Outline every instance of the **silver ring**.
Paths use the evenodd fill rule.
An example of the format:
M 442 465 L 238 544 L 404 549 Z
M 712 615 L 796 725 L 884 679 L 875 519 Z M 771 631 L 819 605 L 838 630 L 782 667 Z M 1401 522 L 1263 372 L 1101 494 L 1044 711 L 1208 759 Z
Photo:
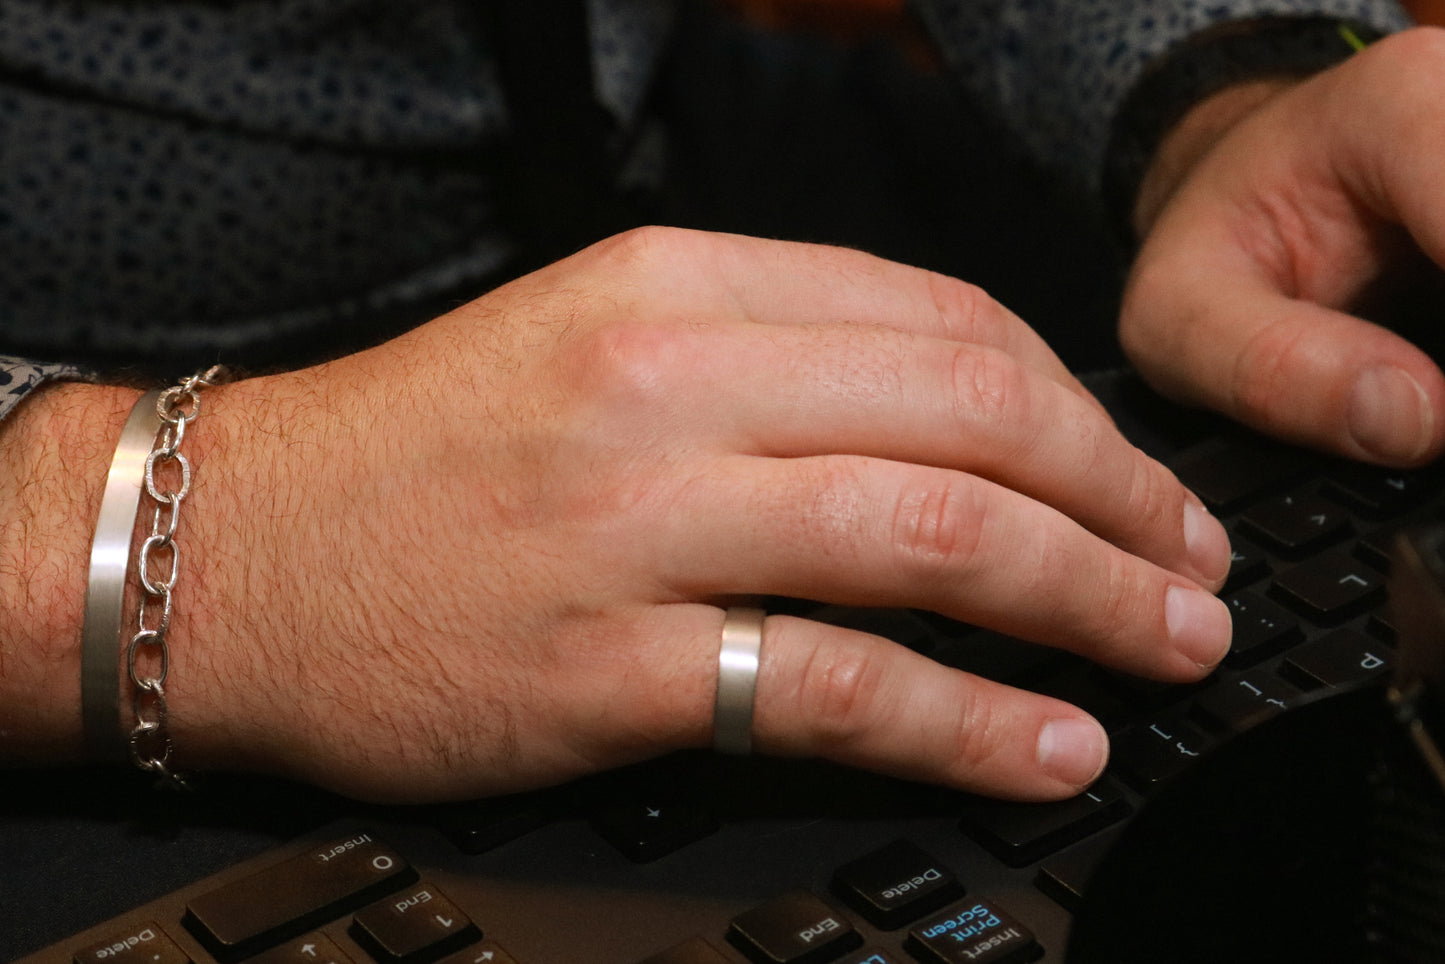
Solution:
M 757 608 L 733 607 L 725 610 L 721 639 L 714 719 L 713 747 L 719 752 L 744 755 L 751 752 L 754 704 L 765 611 Z

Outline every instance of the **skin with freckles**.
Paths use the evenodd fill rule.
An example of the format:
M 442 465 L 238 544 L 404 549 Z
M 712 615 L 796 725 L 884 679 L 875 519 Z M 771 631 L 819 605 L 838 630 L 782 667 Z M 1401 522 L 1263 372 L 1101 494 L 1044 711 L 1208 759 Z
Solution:
M 758 594 L 793 595 L 841 604 L 919 607 L 1075 652 L 1116 668 L 1174 682 L 1200 678 L 1229 647 L 1229 613 L 1213 595 L 1228 568 L 1226 535 L 1169 472 L 1134 448 L 1029 327 L 973 286 L 849 250 L 647 228 L 609 240 L 511 284 L 378 348 L 315 367 L 207 389 L 204 413 L 187 436 L 196 479 L 184 513 L 169 689 L 177 766 L 275 771 L 366 798 L 418 800 L 468 797 L 543 785 L 709 740 L 723 605 Z M 825 758 L 967 789 L 1033 800 L 1068 796 L 1095 779 L 1108 756 L 1100 726 L 1069 704 L 976 678 L 864 633 L 781 615 L 766 620 L 753 735 L 758 752 Z M 23 594 L 0 583 L 5 610 L 29 615 L 0 631 L 1 718 L 11 759 L 62 758 L 79 752 L 77 628 L 89 507 L 134 391 L 74 385 L 39 392 L 5 427 L 5 444 L 28 455 L 0 476 L 0 499 L 27 507 L 35 523 L 0 540 L 0 566 L 35 574 Z M 45 692 L 44 713 L 18 713 L 11 694 Z M 54 516 L 56 486 L 77 509 Z

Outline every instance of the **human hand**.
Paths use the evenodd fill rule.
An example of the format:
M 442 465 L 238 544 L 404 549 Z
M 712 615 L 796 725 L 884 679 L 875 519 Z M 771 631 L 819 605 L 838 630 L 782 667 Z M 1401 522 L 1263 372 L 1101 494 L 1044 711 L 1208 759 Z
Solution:
M 1171 681 L 1198 679 L 1228 649 L 1229 613 L 1213 595 L 1228 566 L 1225 532 L 1166 470 L 1133 448 L 1033 332 L 975 287 L 847 250 L 650 228 L 612 239 L 509 285 L 381 347 L 314 368 L 207 389 L 204 414 L 186 438 L 197 468 L 186 514 L 167 691 L 178 766 L 270 770 L 368 798 L 418 800 L 478 796 L 547 784 L 710 740 L 723 604 L 755 594 L 789 595 L 843 604 L 917 607 L 1069 649 L 1115 667 Z M 766 620 L 753 738 L 759 752 L 820 757 L 967 789 L 1033 799 L 1069 796 L 1097 778 L 1108 752 L 1102 729 L 1076 707 L 950 670 L 885 639 L 780 615 Z
M 1169 136 L 1142 190 L 1138 221 L 1144 240 L 1126 291 L 1119 329 L 1124 348 L 1146 379 L 1171 397 L 1213 408 L 1278 437 L 1368 461 L 1405 466 L 1426 463 L 1445 450 L 1445 379 L 1431 358 L 1403 337 L 1351 315 L 1375 284 L 1415 256 L 1416 246 L 1436 265 L 1445 264 L 1445 100 L 1445 32 L 1421 29 L 1386 38 L 1337 67 L 1298 84 L 1267 84 L 1231 91 L 1202 105 Z

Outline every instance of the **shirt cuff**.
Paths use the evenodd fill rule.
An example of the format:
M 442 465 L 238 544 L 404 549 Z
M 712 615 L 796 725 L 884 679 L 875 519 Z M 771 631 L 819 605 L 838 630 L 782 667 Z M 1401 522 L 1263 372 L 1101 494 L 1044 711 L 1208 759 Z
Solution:
M 1141 181 L 1162 139 L 1193 105 L 1226 87 L 1251 80 L 1302 78 L 1342 62 L 1356 51 L 1350 38 L 1367 43 L 1379 38 L 1384 32 L 1369 24 L 1330 18 L 1265 18 L 1226 24 L 1201 32 L 1149 66 L 1124 100 L 1114 120 L 1101 165 L 1100 189 L 1105 203 L 1124 237 L 1132 236 L 1131 214 Z
M 0 355 L 0 421 L 4 420 L 29 394 L 47 382 L 58 381 L 89 381 L 95 376 L 87 369 L 74 364 L 37 362 L 12 356 Z

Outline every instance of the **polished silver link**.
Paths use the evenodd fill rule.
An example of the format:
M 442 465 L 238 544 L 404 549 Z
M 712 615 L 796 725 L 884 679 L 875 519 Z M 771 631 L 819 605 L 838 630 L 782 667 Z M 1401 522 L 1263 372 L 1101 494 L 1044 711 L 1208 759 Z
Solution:
M 169 672 L 169 648 L 161 645 L 163 634 L 154 629 L 141 631 L 133 638 L 127 649 L 127 666 L 130 679 L 137 690 L 155 692 L 154 686 L 163 686 Z M 136 669 L 138 653 L 143 646 L 154 647 L 159 656 L 160 664 L 159 668 L 152 676 L 141 677 Z
M 188 424 L 199 416 L 201 409 L 200 389 L 216 384 L 225 373 L 218 365 L 158 394 L 155 411 L 162 422 L 152 450 L 145 460 L 145 491 L 155 503 L 149 533 L 138 551 L 138 568 L 142 590 L 136 630 L 127 650 L 126 663 L 134 690 L 134 711 L 136 723 L 129 735 L 129 753 L 135 765 L 160 777 L 165 784 L 185 788 L 184 777 L 169 768 L 172 749 L 164 684 L 170 670 L 167 637 L 173 611 L 173 595 L 179 574 L 179 545 L 175 542 L 182 502 L 190 494 L 191 464 L 179 451 Z M 164 580 L 157 579 L 150 566 L 156 552 L 170 551 L 169 572 Z M 164 476 L 175 474 L 164 469 L 173 462 L 179 466 L 179 488 L 170 488 Z M 145 662 L 154 664 L 143 673 L 140 667 L 142 650 L 151 654 Z M 157 625 L 146 625 L 159 614 Z
M 179 517 L 178 504 L 170 500 L 158 501 L 152 516 L 151 531 L 163 536 L 161 544 L 168 545 L 173 541 L 177 531 Z M 162 512 L 166 512 L 166 524 L 161 526 Z
M 142 544 L 139 556 L 139 573 L 142 586 L 148 596 L 155 597 L 167 597 L 167 602 L 177 578 L 179 566 L 179 553 L 177 544 L 170 540 L 162 533 L 157 533 L 148 537 Z M 151 577 L 150 562 L 155 550 L 170 551 L 170 573 L 164 582 L 160 582 Z

